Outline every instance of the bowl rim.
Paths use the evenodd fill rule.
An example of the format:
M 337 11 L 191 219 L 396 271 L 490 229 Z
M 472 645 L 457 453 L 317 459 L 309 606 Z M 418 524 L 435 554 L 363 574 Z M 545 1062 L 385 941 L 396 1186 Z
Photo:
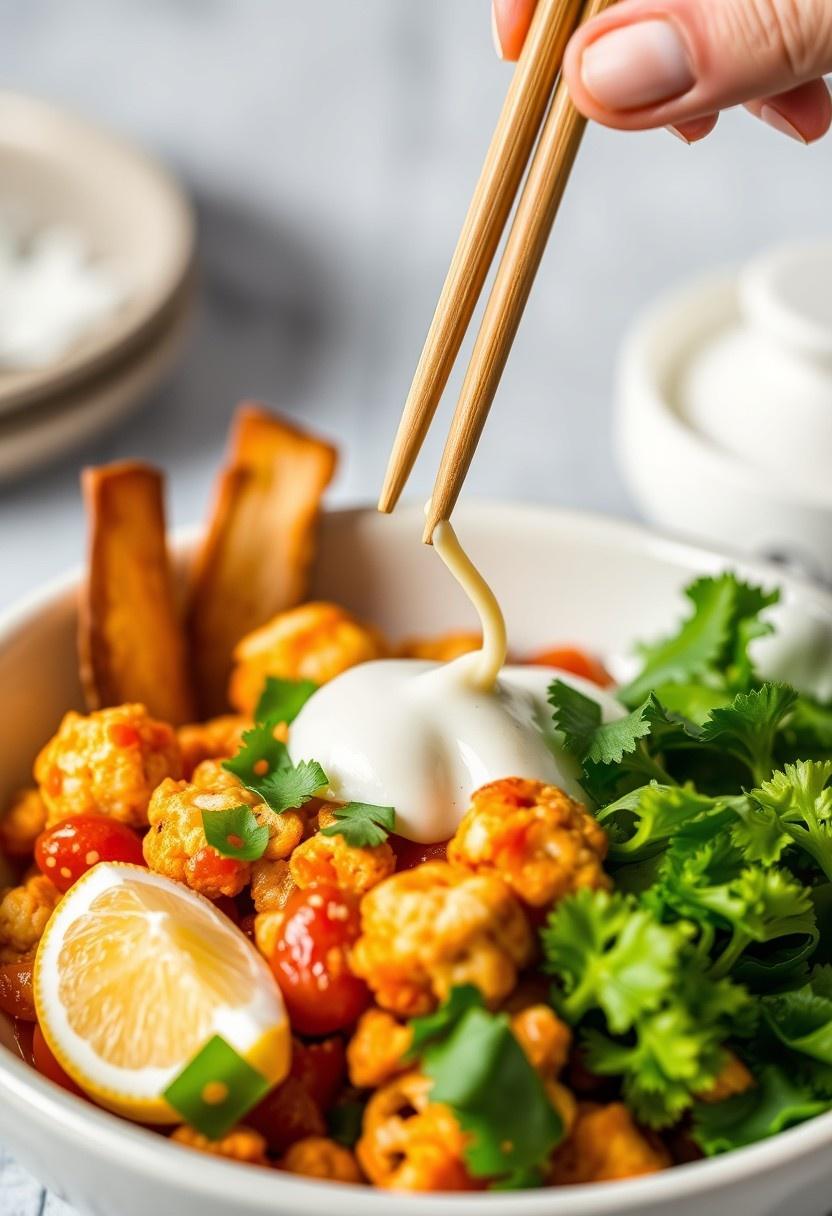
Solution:
M 110 1164 L 123 1164 L 179 1191 L 227 1196 L 230 1203 L 248 1203 L 264 1213 L 275 1211 L 275 1200 L 282 1200 L 301 1216 L 315 1216 L 343 1201 L 345 1212 L 360 1208 L 378 1216 L 390 1216 L 391 1208 L 411 1216 L 437 1216 L 437 1200 L 460 1216 L 482 1216 L 486 1202 L 497 1216 L 602 1216 L 610 1211 L 638 1212 L 644 1204 L 709 1193 L 775 1172 L 781 1165 L 798 1163 L 832 1142 L 832 1110 L 766 1140 L 716 1157 L 677 1166 L 657 1174 L 618 1181 L 486 1196 L 481 1192 L 415 1195 L 309 1180 L 194 1153 L 151 1130 L 133 1124 L 59 1089 L 6 1047 L 0 1046 L 0 1077 L 6 1102 L 16 1107 L 22 1118 L 33 1112 L 44 1126 L 57 1124 L 83 1155 L 105 1156 Z M 783 582 L 785 589 L 809 597 L 819 611 L 832 620 L 832 593 L 773 565 L 683 541 L 644 525 L 589 512 L 540 505 L 473 499 L 460 506 L 455 517 L 462 522 L 497 511 L 504 518 L 508 512 L 527 526 L 554 525 L 604 537 L 641 550 L 653 551 L 678 564 L 694 564 L 705 570 L 729 562 L 743 571 Z M 77 589 L 81 571 L 77 567 L 46 582 L 0 611 L 0 651 L 12 644 L 33 617 L 57 606 Z M 346 522 L 377 515 L 375 505 L 330 507 L 323 513 Z M 185 555 L 200 533 L 197 525 L 175 530 L 171 547 L 175 554 Z M 421 506 L 406 504 L 396 514 L 413 517 L 414 529 L 423 516 Z
M 176 253 L 152 290 L 143 294 L 141 305 L 128 316 L 111 318 L 100 337 L 94 337 L 78 351 L 70 350 L 54 363 L 41 368 L 11 372 L 15 383 L 0 390 L 0 414 L 14 415 L 25 407 L 81 385 L 86 378 L 110 368 L 119 358 L 133 352 L 151 333 L 192 272 L 196 260 L 197 225 L 194 207 L 172 172 L 144 146 L 75 110 L 23 91 L 0 88 L 0 115 L 15 122 L 20 115 L 64 130 L 70 137 L 73 132 L 81 133 L 86 141 L 92 141 L 102 154 L 123 163 L 129 161 L 155 191 L 157 213 L 166 215 L 165 222 L 176 235 Z

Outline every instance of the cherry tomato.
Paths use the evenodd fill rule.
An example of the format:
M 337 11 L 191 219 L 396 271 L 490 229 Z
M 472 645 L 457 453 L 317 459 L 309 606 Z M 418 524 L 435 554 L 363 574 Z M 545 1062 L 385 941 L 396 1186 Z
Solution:
M 291 1075 L 300 1080 L 321 1110 L 326 1111 L 333 1103 L 344 1083 L 346 1074 L 346 1053 L 343 1040 L 337 1036 L 316 1042 L 304 1043 L 297 1039 L 293 1040 L 293 1049 Z
M 544 651 L 536 654 L 525 660 L 528 665 L 536 665 L 554 667 L 582 677 L 604 688 L 610 686 L 615 682 L 600 660 L 581 649 L 573 647 L 562 647 Z
M 46 1042 L 39 1025 L 35 1025 L 33 1040 L 33 1060 L 36 1070 L 42 1075 L 71 1093 L 81 1097 L 85 1096 L 80 1088 L 68 1075 L 57 1060 Z
M 221 896 L 213 901 L 216 907 L 229 919 L 236 925 L 240 927 L 240 914 L 235 900 L 226 896 Z
M 360 934 L 359 902 L 353 894 L 331 885 L 320 885 L 296 891 L 288 900 L 271 962 L 271 966 L 283 994 L 292 1026 L 302 1034 L 325 1035 L 351 1025 L 368 1005 L 370 998 L 366 984 L 351 972 L 348 962 L 348 951 Z
M 326 1135 L 325 1123 L 320 1109 L 304 1085 L 297 1077 L 290 1075 L 245 1116 L 245 1123 L 263 1135 L 273 1153 L 282 1154 L 293 1144 L 308 1137 Z
M 15 1020 L 12 1025 L 13 1034 L 15 1046 L 20 1056 L 30 1067 L 34 1067 L 33 1044 L 34 1031 L 36 1023 L 28 1021 Z
M 390 836 L 390 841 L 397 859 L 397 871 L 407 870 L 429 861 L 446 861 L 448 840 L 427 844 L 411 841 L 399 836 Z
M 241 877 L 245 864 L 233 858 L 223 856 L 210 846 L 206 845 L 197 852 L 185 865 L 188 884 L 204 892 L 209 890 L 214 891 L 238 889 L 242 884 Z
M 39 869 L 62 892 L 67 891 L 82 875 L 99 862 L 128 862 L 144 866 L 141 842 L 137 834 L 128 826 L 105 816 L 90 814 L 68 818 L 43 832 L 35 843 L 35 860 Z
M 36 1020 L 32 982 L 34 958 L 29 958 L 0 965 L 0 1010 L 14 1018 L 31 1022 Z

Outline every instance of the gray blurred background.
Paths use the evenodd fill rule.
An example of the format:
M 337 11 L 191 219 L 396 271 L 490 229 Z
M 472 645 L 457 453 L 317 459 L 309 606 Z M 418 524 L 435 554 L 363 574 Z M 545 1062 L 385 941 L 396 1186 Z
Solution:
M 201 213 L 202 300 L 184 361 L 163 389 L 122 429 L 21 485 L 0 490 L 0 549 L 5 560 L 0 603 L 78 559 L 83 537 L 76 475 L 81 464 L 124 456 L 149 457 L 170 469 L 173 514 L 178 523 L 201 516 L 230 410 L 242 396 L 258 396 L 334 436 L 345 447 L 336 500 L 368 500 L 376 494 L 398 414 L 511 71 L 493 52 L 486 0 L 0 0 L 0 84 L 40 94 L 132 137 L 163 158 L 187 184 Z M 630 509 L 613 462 L 609 433 L 612 368 L 619 339 L 635 312 L 678 277 L 742 258 L 774 239 L 829 231 L 830 144 L 800 147 L 739 112 L 724 117 L 714 137 L 691 149 L 664 132 L 636 136 L 590 130 L 469 483 L 469 494 L 527 497 L 617 513 Z M 417 468 L 412 492 L 425 493 L 438 460 L 440 425 Z
M 165 387 L 122 429 L 24 483 L 0 490 L 1 605 L 80 558 L 83 533 L 76 478 L 81 464 L 127 456 L 147 457 L 169 469 L 173 518 L 184 523 L 202 515 L 231 409 L 242 396 L 259 397 L 335 437 L 345 449 L 335 500 L 368 500 L 376 495 L 397 417 L 511 70 L 494 56 L 486 0 L 0 0 L 0 83 L 62 103 L 137 140 L 164 159 L 191 191 L 201 215 L 201 303 L 185 358 Z M 617 343 L 636 311 L 676 279 L 717 264 L 739 261 L 770 241 L 829 232 L 830 144 L 804 149 L 738 113 L 725 116 L 713 138 L 691 149 L 664 133 L 633 136 L 590 130 L 467 490 L 487 496 L 513 496 L 619 513 L 629 512 L 610 444 L 611 380 Z M 42 1216 L 63 1211 L 0 1152 L 0 1210 L 4 1216 Z M 440 425 L 417 469 L 412 491 L 426 494 L 439 455 Z

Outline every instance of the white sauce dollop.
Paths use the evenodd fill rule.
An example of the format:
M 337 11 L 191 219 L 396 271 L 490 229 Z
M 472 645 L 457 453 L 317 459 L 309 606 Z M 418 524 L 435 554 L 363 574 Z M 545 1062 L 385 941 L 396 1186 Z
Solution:
M 289 747 L 294 762 L 314 757 L 323 767 L 329 779 L 328 797 L 337 801 L 360 801 L 396 808 L 396 832 L 413 841 L 431 843 L 448 839 L 455 831 L 475 790 L 487 783 L 510 775 L 554 783 L 572 795 L 583 799 L 577 762 L 565 751 L 554 731 L 546 692 L 551 681 L 558 676 L 601 704 L 604 721 L 623 714 L 619 702 L 592 684 L 573 675 L 539 667 L 504 667 L 507 643 L 504 619 L 493 593 L 461 547 L 450 524 L 443 521 L 434 532 L 434 547 L 478 610 L 483 626 L 483 648 L 444 665 L 418 660 L 382 660 L 353 667 L 319 689 L 307 703 L 291 727 Z

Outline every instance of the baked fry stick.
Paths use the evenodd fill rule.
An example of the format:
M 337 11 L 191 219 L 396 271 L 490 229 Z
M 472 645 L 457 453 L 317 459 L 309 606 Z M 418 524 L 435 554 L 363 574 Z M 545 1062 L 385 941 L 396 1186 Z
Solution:
M 89 523 L 88 575 L 81 594 L 79 617 L 79 653 L 81 681 L 90 710 L 130 702 L 142 702 L 154 717 L 178 725 L 193 720 L 194 708 L 184 631 L 176 606 L 166 542 L 162 475 L 156 469 L 138 462 L 125 462 L 83 470 L 82 485 Z
M 200 713 L 204 718 L 222 712 L 227 706 L 227 688 L 234 646 L 245 635 L 303 599 L 306 592 L 321 498 L 335 471 L 336 453 L 332 446 L 255 405 L 245 404 L 237 409 L 227 463 L 220 476 L 210 523 L 195 565 L 189 615 L 191 655 Z

